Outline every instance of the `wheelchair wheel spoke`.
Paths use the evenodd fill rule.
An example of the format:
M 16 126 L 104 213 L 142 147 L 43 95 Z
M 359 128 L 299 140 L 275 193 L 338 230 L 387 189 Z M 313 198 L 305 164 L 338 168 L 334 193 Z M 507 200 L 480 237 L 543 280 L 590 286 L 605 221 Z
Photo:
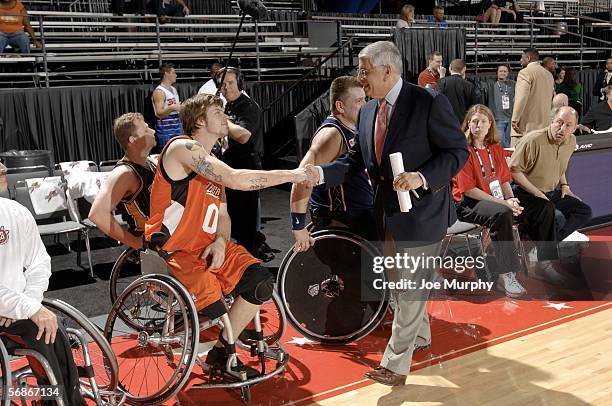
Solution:
M 176 282 L 143 277 L 119 296 L 110 313 L 105 330 L 106 336 L 110 339 L 119 363 L 119 380 L 121 388 L 127 392 L 128 398 L 134 402 L 143 404 L 160 402 L 172 395 L 182 387 L 195 362 L 195 355 L 192 350 L 197 339 L 195 335 L 198 330 L 196 312 L 190 315 L 189 299 L 188 293 Z

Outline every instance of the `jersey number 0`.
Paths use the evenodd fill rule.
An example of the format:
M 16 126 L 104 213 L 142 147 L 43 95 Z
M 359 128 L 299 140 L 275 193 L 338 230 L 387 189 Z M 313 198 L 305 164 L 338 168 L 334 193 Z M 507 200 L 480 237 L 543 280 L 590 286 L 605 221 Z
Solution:
M 215 234 L 217 228 L 219 213 L 219 208 L 214 202 L 208 206 L 202 227 L 205 232 L 211 234 Z

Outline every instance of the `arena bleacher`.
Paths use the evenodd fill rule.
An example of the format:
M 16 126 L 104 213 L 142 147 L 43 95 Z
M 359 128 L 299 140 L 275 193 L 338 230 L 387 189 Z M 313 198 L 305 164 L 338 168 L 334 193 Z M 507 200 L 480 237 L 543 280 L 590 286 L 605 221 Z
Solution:
M 243 0 L 184 0 L 191 13 L 184 17 L 157 16 L 151 8 L 145 15 L 136 15 L 129 0 L 123 13 L 113 10 L 110 0 L 19 0 L 27 9 L 31 25 L 42 46 L 26 54 L 9 45 L 0 56 L 0 162 L 6 162 L 8 189 L 0 197 L 20 202 L 34 215 L 40 235 L 51 257 L 52 274 L 43 304 L 66 319 L 73 355 L 86 346 L 93 353 L 75 358 L 88 404 L 235 404 L 244 403 L 265 404 L 396 405 L 408 400 L 447 404 L 454 395 L 460 404 L 609 404 L 609 388 L 591 389 L 612 378 L 608 366 L 590 367 L 579 364 L 581 347 L 592 347 L 593 366 L 609 354 L 610 273 L 599 273 L 612 260 L 612 204 L 609 199 L 612 132 L 579 135 L 567 175 L 568 183 L 593 208 L 592 219 L 577 234 L 589 241 L 583 257 L 591 273 L 577 276 L 569 254 L 561 259 L 564 273 L 573 277 L 571 286 L 553 287 L 529 277 L 536 249 L 515 224 L 515 251 L 522 269 L 520 278 L 530 295 L 515 301 L 500 291 L 480 292 L 471 296 L 449 289 L 431 297 L 427 305 L 434 337 L 432 347 L 415 345 L 411 375 L 421 370 L 423 382 L 385 393 L 362 378 L 365 371 L 377 366 L 388 341 L 396 303 L 385 296 L 372 312 L 364 306 L 363 324 L 354 335 L 318 335 L 312 330 L 329 322 L 352 323 L 347 310 L 328 308 L 305 321 L 294 315 L 313 300 L 328 305 L 344 290 L 343 282 L 329 275 L 337 259 L 358 273 L 362 251 L 383 249 L 334 226 L 314 236 L 321 251 L 299 257 L 291 233 L 288 186 L 262 190 L 258 211 L 263 241 L 268 248 L 265 266 L 277 277 L 277 289 L 247 330 L 250 336 L 234 337 L 239 357 L 253 356 L 248 365 L 261 366 L 261 375 L 254 378 L 240 373 L 227 382 L 203 361 L 202 354 L 210 350 L 217 333 L 230 319 L 221 318 L 199 322 L 194 295 L 166 273 L 165 251 L 151 248 L 144 254 L 104 235 L 88 217 L 94 197 L 124 152 L 113 135 L 113 120 L 126 112 L 140 112 L 152 129 L 157 121 L 152 95 L 160 81 L 160 66 L 172 62 L 177 76 L 175 87 L 182 102 L 191 98 L 210 77 L 213 63 L 238 67 L 246 84 L 241 89 L 260 106 L 264 148 L 263 169 L 298 168 L 315 131 L 329 113 L 329 92 L 331 80 L 343 75 L 358 76 L 359 52 L 376 41 L 394 41 L 402 56 L 403 78 L 413 84 L 428 64 L 428 53 L 441 51 L 446 68 L 453 59 L 465 60 L 467 80 L 482 90 L 495 79 L 498 65 L 507 64 L 513 80 L 521 69 L 520 59 L 526 49 L 537 48 L 541 58 L 553 57 L 560 69 L 575 69 L 582 88 L 580 118 L 602 100 L 592 92 L 612 51 L 612 0 L 519 0 L 522 22 L 493 24 L 476 21 L 486 2 L 479 0 L 418 1 L 398 0 L 331 1 L 317 0 L 262 0 L 268 16 L 258 20 L 242 13 Z M 575 337 L 579 345 L 566 344 L 562 350 L 575 356 L 555 355 L 559 342 L 544 338 L 528 350 L 513 347 L 505 354 L 466 361 L 472 375 L 460 373 L 462 360 L 495 345 L 531 339 L 533 335 L 606 311 L 594 337 Z M 455 254 L 488 249 L 489 228 L 461 222 L 449 228 L 444 246 Z M 0 402 L 6 402 L 7 382 L 34 380 L 24 366 L 31 355 L 0 342 Z M 416 6 L 415 22 L 407 28 L 396 28 L 400 8 L 409 2 Z M 446 28 L 428 22 L 433 5 L 445 6 Z M 37 215 L 37 208 L 55 195 L 61 195 L 64 204 Z M 574 388 L 572 378 L 554 374 L 575 369 L 586 387 Z M 289 287 L 302 284 L 299 299 L 288 305 Z M 555 391 L 541 389 L 536 383 L 555 376 Z M 527 366 L 536 353 L 552 356 L 544 364 Z M 480 275 L 471 270 L 459 278 L 462 282 L 480 281 Z M 505 362 L 511 363 L 508 376 L 493 370 Z M 33 191 L 42 185 L 45 192 L 33 206 Z M 0 246 L 11 236 L 0 223 Z M 131 350 L 121 337 L 130 337 L 141 347 Z M 563 335 L 579 334 L 581 327 L 571 327 Z M 151 363 L 138 364 L 138 356 L 150 357 Z M 595 369 L 601 372 L 592 382 L 587 378 Z M 145 376 L 158 372 L 157 382 Z M 80 174 L 70 180 L 71 169 Z M 319 260 L 321 252 L 332 260 Z M 0 330 L 6 319 L 0 314 Z

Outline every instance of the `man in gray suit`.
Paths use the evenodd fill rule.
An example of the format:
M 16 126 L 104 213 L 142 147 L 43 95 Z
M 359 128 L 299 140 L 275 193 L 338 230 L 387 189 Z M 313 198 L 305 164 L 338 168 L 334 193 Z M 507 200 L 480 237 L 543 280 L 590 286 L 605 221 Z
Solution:
M 463 167 L 469 156 L 465 135 L 461 132 L 458 121 L 446 97 L 401 80 L 402 58 L 396 46 L 389 41 L 379 41 L 365 47 L 359 54 L 359 78 L 366 94 L 372 98 L 360 111 L 357 126 L 358 137 L 352 149 L 335 161 L 312 169 L 318 171 L 319 181 L 329 187 L 343 183 L 344 178 L 367 170 L 375 192 L 374 208 L 379 237 L 389 246 L 415 257 L 423 255 L 434 256 L 439 254 L 439 243 L 445 237 L 447 229 L 457 219 L 449 186 L 452 177 Z M 391 337 L 379 366 L 366 374 L 367 378 L 386 385 L 403 385 L 410 368 L 417 337 L 430 337 L 428 321 L 425 308 L 430 289 L 394 290 L 396 305 Z M 401 276 L 415 281 L 420 286 L 422 281 L 433 281 L 434 270 L 419 267 Z M 413 194 L 412 209 L 408 212 L 401 212 L 396 191 L 409 191 Z M 393 176 L 389 155 L 401 151 L 405 172 L 396 177 Z
M 512 116 L 512 123 L 513 135 L 512 146 L 514 146 L 523 135 L 531 131 L 546 127 L 550 123 L 551 104 L 554 93 L 554 79 L 551 73 L 546 69 L 540 65 L 538 50 L 529 48 L 524 51 L 520 61 L 523 68 L 519 73 L 517 78 L 515 92 L 515 101 Z

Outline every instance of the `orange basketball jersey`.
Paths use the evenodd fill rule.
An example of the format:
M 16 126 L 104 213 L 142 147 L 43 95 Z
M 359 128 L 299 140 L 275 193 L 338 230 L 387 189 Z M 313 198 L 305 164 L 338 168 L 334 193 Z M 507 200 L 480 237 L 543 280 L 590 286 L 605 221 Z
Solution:
M 184 253 L 198 254 L 207 246 L 215 240 L 221 200 L 222 185 L 209 180 L 193 172 L 185 179 L 175 181 L 169 178 L 163 167 L 163 157 L 169 145 L 177 139 L 190 139 L 190 137 L 174 137 L 166 146 L 159 157 L 159 163 L 151 191 L 150 217 L 145 228 L 145 235 L 148 241 L 152 233 L 160 231 L 170 236 L 170 238 L 163 247 L 167 251 L 179 250 Z

